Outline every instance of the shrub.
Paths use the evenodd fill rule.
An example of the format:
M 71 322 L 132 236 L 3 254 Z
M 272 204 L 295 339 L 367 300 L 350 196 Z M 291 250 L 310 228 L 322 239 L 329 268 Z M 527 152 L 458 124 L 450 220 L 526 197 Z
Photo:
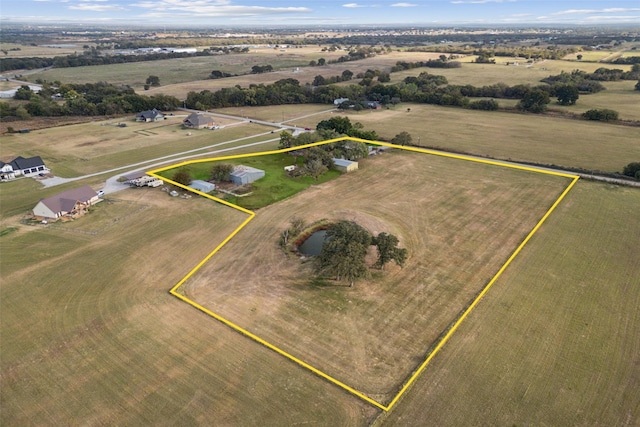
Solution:
M 618 112 L 613 110 L 607 109 L 591 109 L 582 114 L 583 117 L 588 120 L 605 121 L 609 121 L 618 120 Z

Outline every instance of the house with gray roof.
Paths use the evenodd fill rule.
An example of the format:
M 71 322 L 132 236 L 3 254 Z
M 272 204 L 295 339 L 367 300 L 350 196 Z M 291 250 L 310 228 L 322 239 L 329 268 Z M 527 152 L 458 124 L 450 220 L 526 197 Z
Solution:
M 193 113 L 183 120 L 183 125 L 186 127 L 195 129 L 212 128 L 215 124 L 213 117 L 199 113 Z
M 156 122 L 164 120 L 165 117 L 163 113 L 156 109 L 149 110 L 136 114 L 136 121 L 141 122 Z
M 26 158 L 19 156 L 14 159 L 10 163 L 0 162 L 0 180 L 5 181 L 11 180 L 21 176 L 32 177 L 44 173 L 49 173 L 50 169 L 46 167 L 41 157 L 37 156 Z
M 265 176 L 265 171 L 255 168 L 248 166 L 239 165 L 234 167 L 233 171 L 230 174 L 230 178 L 232 182 L 238 185 L 245 185 L 253 182 Z
M 97 192 L 90 187 L 85 185 L 85 186 L 65 191 L 56 195 L 46 198 L 40 200 L 32 210 L 34 216 L 39 218 L 52 219 L 57 219 L 63 217 L 77 218 L 86 212 L 88 207 L 100 202 Z

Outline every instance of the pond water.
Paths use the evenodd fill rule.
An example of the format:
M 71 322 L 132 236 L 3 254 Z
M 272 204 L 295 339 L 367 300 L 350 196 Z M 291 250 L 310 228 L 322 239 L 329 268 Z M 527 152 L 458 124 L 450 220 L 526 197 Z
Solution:
M 299 246 L 298 251 L 302 254 L 306 256 L 316 256 L 320 255 L 323 245 L 325 240 L 326 230 L 320 230 L 315 232 L 311 235 Z

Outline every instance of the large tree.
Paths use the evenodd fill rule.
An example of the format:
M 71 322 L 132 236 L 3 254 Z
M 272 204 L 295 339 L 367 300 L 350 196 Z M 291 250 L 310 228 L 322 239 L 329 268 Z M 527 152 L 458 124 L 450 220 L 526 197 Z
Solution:
M 400 145 L 402 146 L 411 144 L 412 140 L 412 136 L 407 132 L 406 131 L 402 131 L 394 137 L 391 141 L 393 144 Z
M 579 93 L 578 89 L 575 85 L 571 84 L 560 85 L 556 90 L 556 93 L 558 101 L 561 105 L 574 105 L 579 98 Z
M 371 244 L 372 238 L 369 232 L 355 222 L 343 220 L 334 224 L 328 228 L 323 246 L 317 262 L 317 271 L 321 274 L 334 277 L 338 280 L 345 280 L 349 282 L 350 286 L 353 286 L 354 281 L 367 275 L 368 269 L 365 260 L 368 248 Z
M 532 89 L 527 92 L 518 104 L 519 108 L 525 111 L 536 113 L 540 113 L 546 111 L 547 105 L 550 101 L 549 94 L 543 90 L 537 89 Z
M 172 177 L 171 179 L 176 182 L 185 186 L 190 184 L 192 180 L 192 177 L 190 171 L 186 168 L 180 168 Z
M 377 247 L 378 257 L 376 264 L 380 269 L 384 269 L 384 265 L 392 260 L 398 265 L 402 267 L 403 266 L 407 256 L 407 249 L 403 248 L 398 248 L 399 241 L 397 237 L 391 234 L 382 232 L 376 237 L 372 239 L 372 243 Z

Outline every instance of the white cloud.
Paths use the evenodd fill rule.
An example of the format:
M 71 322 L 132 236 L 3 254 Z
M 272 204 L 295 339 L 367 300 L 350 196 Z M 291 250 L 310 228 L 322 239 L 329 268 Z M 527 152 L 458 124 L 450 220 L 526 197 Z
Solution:
M 172 14 L 182 14 L 200 17 L 231 17 L 268 15 L 281 14 L 290 14 L 311 12 L 311 9 L 304 7 L 275 7 L 253 6 L 235 6 L 229 5 L 230 2 L 223 0 L 196 0 L 192 1 L 184 0 L 144 0 L 139 2 L 130 4 L 131 6 L 146 9 L 151 9 L 157 11 L 146 15 L 149 17 L 169 17 L 169 12 Z
M 516 2 L 516 0 L 454 0 L 449 3 L 454 4 L 478 4 L 497 3 L 512 2 Z
M 68 6 L 68 9 L 73 10 L 89 11 L 102 12 L 125 10 L 127 10 L 118 5 L 110 5 L 88 4 L 80 4 L 76 5 L 72 5 Z
M 556 12 L 551 15 L 575 15 L 588 14 L 611 13 L 619 13 L 640 11 L 640 8 L 607 8 L 603 9 L 573 9 Z
M 358 3 L 346 3 L 348 4 L 343 4 L 342 7 L 349 8 L 358 8 L 365 7 L 367 6 L 356 4 Z
M 391 5 L 391 7 L 412 7 L 419 6 L 416 4 L 408 3 L 404 3 L 400 2 L 402 3 L 396 3 Z

